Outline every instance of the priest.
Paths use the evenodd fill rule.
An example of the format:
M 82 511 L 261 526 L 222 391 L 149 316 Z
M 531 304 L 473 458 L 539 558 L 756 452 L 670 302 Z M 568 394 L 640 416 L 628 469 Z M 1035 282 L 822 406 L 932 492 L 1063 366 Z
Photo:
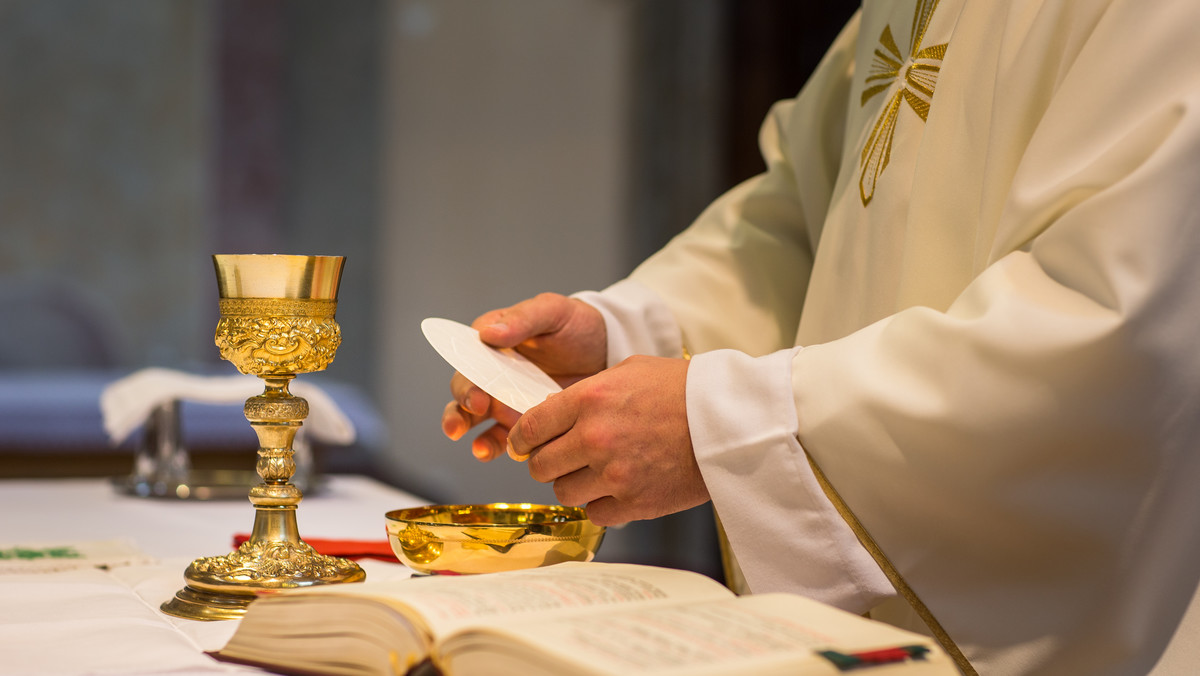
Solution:
M 748 592 L 792 591 L 935 635 L 968 674 L 1145 674 L 1154 667 L 1181 622 L 1200 574 L 1200 274 L 1200 3 L 1145 0 L 898 0 L 870 2 L 849 22 L 797 98 L 775 105 L 759 134 L 767 170 L 723 195 L 663 249 L 609 289 L 566 297 L 547 294 L 481 316 L 474 324 L 486 342 L 518 349 L 569 386 L 519 417 L 456 374 L 442 426 L 453 439 L 487 419 L 496 423 L 473 441 L 474 454 L 486 461 L 508 450 L 567 504 L 586 505 L 594 521 L 609 524 L 658 516 L 713 501 Z

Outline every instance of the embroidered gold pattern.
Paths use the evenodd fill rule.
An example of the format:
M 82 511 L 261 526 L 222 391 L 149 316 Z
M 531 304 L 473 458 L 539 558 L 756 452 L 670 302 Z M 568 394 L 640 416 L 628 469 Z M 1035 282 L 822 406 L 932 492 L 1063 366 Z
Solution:
M 860 194 L 864 206 L 868 205 L 874 195 L 876 183 L 889 162 L 893 138 L 901 105 L 905 101 L 923 122 L 927 119 L 938 75 L 947 43 L 922 48 L 926 32 L 939 0 L 917 0 L 909 40 L 909 55 L 906 60 L 895 40 L 889 24 L 884 27 L 864 84 L 860 105 L 864 105 L 874 96 L 893 89 L 896 84 L 900 84 L 883 108 L 861 153 Z

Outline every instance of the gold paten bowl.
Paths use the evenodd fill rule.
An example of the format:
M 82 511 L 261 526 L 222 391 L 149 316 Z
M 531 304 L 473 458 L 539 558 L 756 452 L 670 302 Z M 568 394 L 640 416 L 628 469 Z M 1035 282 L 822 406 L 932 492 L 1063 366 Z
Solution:
M 474 574 L 540 567 L 568 561 L 588 561 L 593 559 L 605 533 L 605 528 L 589 521 L 583 508 L 523 503 L 493 503 L 473 505 L 436 505 L 390 511 L 386 515 L 388 536 L 393 551 L 400 561 L 416 572 L 424 574 Z

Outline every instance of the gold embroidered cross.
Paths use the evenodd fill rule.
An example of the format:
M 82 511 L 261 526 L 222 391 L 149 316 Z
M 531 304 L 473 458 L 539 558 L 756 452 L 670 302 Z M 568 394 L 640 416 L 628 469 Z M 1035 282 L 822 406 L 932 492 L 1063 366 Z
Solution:
M 889 90 L 899 81 L 900 86 L 886 103 L 878 118 L 861 154 L 860 194 L 864 207 L 873 199 L 877 181 L 889 162 L 892 142 L 902 101 L 907 103 L 924 122 L 927 118 L 942 59 L 947 48 L 947 43 L 921 48 L 925 34 L 939 0 L 917 0 L 910 35 L 909 58 L 905 60 L 893 37 L 889 24 L 883 29 L 866 79 L 860 105 L 864 105 L 877 94 Z

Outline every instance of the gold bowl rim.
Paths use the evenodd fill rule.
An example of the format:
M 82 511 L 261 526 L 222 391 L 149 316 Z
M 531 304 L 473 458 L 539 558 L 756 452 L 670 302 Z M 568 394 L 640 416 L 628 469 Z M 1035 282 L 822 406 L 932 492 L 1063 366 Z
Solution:
M 225 299 L 268 298 L 327 300 L 337 300 L 341 277 L 345 262 L 345 256 L 328 255 L 255 254 L 213 254 L 212 258 L 217 280 L 219 298 Z
M 463 528 L 508 529 L 524 526 L 563 526 L 581 524 L 603 531 L 604 527 L 595 525 L 587 518 L 585 509 L 580 507 L 527 503 L 498 502 L 478 504 L 451 504 L 425 505 L 388 511 L 384 517 L 391 523 L 420 526 L 431 528 Z M 565 519 L 556 519 L 526 522 L 471 522 L 441 521 L 433 519 L 433 515 L 449 514 L 455 512 L 493 513 L 504 512 L 565 516 Z

